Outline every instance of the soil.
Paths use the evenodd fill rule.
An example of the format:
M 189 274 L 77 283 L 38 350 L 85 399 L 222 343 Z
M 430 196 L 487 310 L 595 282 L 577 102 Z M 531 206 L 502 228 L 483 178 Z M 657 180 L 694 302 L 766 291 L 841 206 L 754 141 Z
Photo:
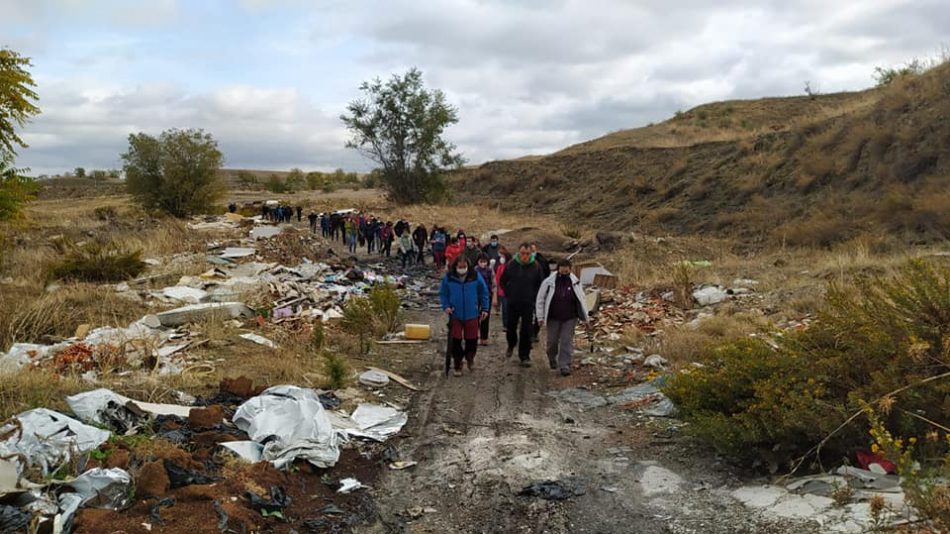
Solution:
M 405 367 L 416 367 L 412 379 L 425 388 L 410 405 L 410 421 L 402 434 L 410 436 L 397 445 L 402 460 L 419 462 L 415 468 L 384 472 L 375 495 L 379 517 L 374 523 L 356 527 L 355 532 L 538 532 L 657 533 L 818 532 L 815 526 L 792 522 L 777 523 L 757 516 L 729 496 L 729 490 L 744 483 L 731 468 L 681 434 L 682 422 L 642 417 L 614 406 L 582 412 L 547 395 L 549 391 L 571 387 L 604 388 L 586 367 L 565 378 L 547 367 L 545 356 L 535 344 L 532 368 L 519 368 L 516 357 L 506 360 L 504 340 L 499 318 L 493 317 L 491 345 L 479 347 L 475 370 L 460 378 L 443 376 L 444 344 L 433 341 Z M 577 480 L 585 493 L 559 502 L 517 495 L 530 483 L 545 480 Z M 439 324 L 442 320 L 432 313 L 429 324 Z

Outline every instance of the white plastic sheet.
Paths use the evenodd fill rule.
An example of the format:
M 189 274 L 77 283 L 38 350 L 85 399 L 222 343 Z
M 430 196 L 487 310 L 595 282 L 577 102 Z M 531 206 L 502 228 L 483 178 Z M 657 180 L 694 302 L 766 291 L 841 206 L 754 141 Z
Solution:
M 245 461 L 252 463 L 257 463 L 262 460 L 263 446 L 256 442 L 244 440 L 246 441 L 237 441 L 220 443 L 220 446 L 232 452 Z
M 370 370 L 363 373 L 359 376 L 359 382 L 364 385 L 375 388 L 384 387 L 388 385 L 390 381 L 389 377 L 385 374 L 374 370 Z
M 331 424 L 315 390 L 285 385 L 269 388 L 260 395 L 247 401 L 239 407 L 233 418 L 234 423 L 254 441 L 263 444 L 262 459 L 269 461 L 277 468 L 287 468 L 295 459 L 304 459 L 318 467 L 331 467 L 339 460 L 339 445 L 344 437 Z
M 251 333 L 240 334 L 240 338 L 265 346 L 271 348 L 276 348 L 276 344 L 271 340 L 257 334 Z
M 38 467 L 44 476 L 56 471 L 61 465 L 68 462 L 74 457 L 94 450 L 110 437 L 110 432 L 84 424 L 67 416 L 51 410 L 40 408 L 22 413 L 16 416 L 22 428 L 22 433 L 18 432 L 0 443 L 0 456 L 21 455 L 18 459 L 18 473 L 22 474 L 28 467 Z M 13 423 L 0 427 L 0 435 L 6 435 L 14 431 Z
M 81 499 L 81 506 L 90 506 L 103 509 L 118 510 L 125 508 L 130 502 L 131 476 L 124 470 L 117 468 L 108 469 L 96 468 L 84 473 L 66 485 L 74 490 Z
M 384 441 L 401 430 L 408 420 L 408 416 L 405 412 L 386 406 L 367 404 L 361 404 L 349 418 L 358 426 L 358 433 L 351 430 L 347 431 L 350 435 L 367 437 L 379 441 Z
M 208 295 L 207 292 L 197 288 L 184 286 L 173 286 L 169 287 L 166 287 L 161 291 L 166 298 L 188 303 L 198 303 L 206 299 Z
M 192 407 L 179 405 L 150 403 L 133 400 L 107 389 L 101 388 L 66 397 L 66 401 L 73 413 L 83 421 L 101 425 L 109 423 L 108 419 L 104 416 L 103 411 L 108 408 L 111 402 L 114 406 L 125 406 L 131 401 L 138 409 L 153 416 L 164 415 L 173 415 L 178 417 L 187 418 Z

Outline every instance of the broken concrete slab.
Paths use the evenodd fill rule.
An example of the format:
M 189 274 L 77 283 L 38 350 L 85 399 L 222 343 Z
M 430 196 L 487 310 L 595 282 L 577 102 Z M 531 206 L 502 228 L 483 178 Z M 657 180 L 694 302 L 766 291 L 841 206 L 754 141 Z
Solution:
M 173 327 L 200 320 L 217 315 L 225 318 L 250 317 L 254 316 L 254 311 L 243 303 L 237 302 L 225 302 L 223 303 L 204 303 L 191 305 L 159 313 L 155 315 L 162 326 Z
M 728 298 L 728 293 L 720 287 L 716 286 L 708 286 L 696 290 L 692 293 L 693 297 L 700 306 L 708 306 L 720 303 L 721 302 Z
M 162 290 L 162 293 L 165 297 L 183 302 L 195 304 L 199 303 L 206 299 L 208 296 L 207 292 L 197 288 L 182 286 L 173 286 L 171 287 L 167 287 Z
M 240 334 L 240 338 L 271 348 L 276 348 L 277 346 L 274 342 L 264 337 L 257 334 L 251 333 Z
M 546 394 L 560 401 L 578 406 L 582 410 L 587 410 L 607 405 L 607 400 L 603 397 L 584 389 L 574 388 L 549 392 Z
M 272 238 L 282 233 L 282 228 L 277 226 L 255 226 L 250 232 L 249 237 L 254 240 Z
M 253 256 L 257 253 L 256 249 L 244 247 L 226 247 L 219 256 L 225 259 L 235 259 Z

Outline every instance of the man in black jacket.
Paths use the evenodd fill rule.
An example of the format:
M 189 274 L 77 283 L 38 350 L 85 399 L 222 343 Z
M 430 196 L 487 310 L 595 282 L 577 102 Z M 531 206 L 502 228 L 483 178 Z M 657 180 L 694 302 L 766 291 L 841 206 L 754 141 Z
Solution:
M 531 367 L 530 355 L 533 333 L 533 318 L 536 299 L 541 284 L 544 279 L 541 267 L 532 254 L 529 243 L 523 243 L 519 248 L 519 252 L 511 263 L 507 265 L 500 281 L 502 287 L 508 300 L 509 311 L 507 329 L 507 339 L 508 345 L 506 357 L 512 356 L 514 348 L 518 347 L 519 359 L 522 367 Z

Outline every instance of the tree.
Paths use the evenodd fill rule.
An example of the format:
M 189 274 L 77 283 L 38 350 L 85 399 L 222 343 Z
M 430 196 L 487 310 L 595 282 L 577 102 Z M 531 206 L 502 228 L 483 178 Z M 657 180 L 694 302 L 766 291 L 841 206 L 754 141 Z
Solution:
M 82 178 L 86 176 L 86 172 L 84 168 L 82 167 L 76 167 L 74 171 L 74 175 L 78 178 Z
M 34 102 L 39 99 L 34 90 L 35 84 L 26 67 L 31 66 L 30 60 L 7 48 L 1 48 L 0 53 L 0 153 L 9 153 L 15 156 L 17 147 L 27 147 L 26 143 L 16 134 L 15 128 L 24 126 L 30 117 L 37 115 L 40 111 Z
M 224 193 L 224 185 L 218 174 L 223 158 L 213 137 L 199 129 L 177 130 L 165 130 L 158 138 L 142 133 L 129 135 L 129 150 L 122 155 L 127 187 L 130 193 L 147 209 L 159 209 L 175 216 L 182 217 L 209 211 Z
M 445 127 L 458 122 L 458 110 L 447 103 L 444 93 L 439 90 L 427 90 L 423 84 L 421 71 L 414 68 L 402 76 L 395 75 L 385 84 L 378 78 L 371 82 L 364 82 L 359 88 L 365 97 L 352 101 L 347 107 L 348 113 L 341 115 L 341 119 L 353 136 L 346 146 L 355 149 L 379 165 L 381 172 L 381 184 L 395 202 L 408 203 L 434 199 L 444 191 L 443 173 L 446 169 L 460 167 L 465 160 L 455 152 L 456 147 L 442 138 Z
M 306 180 L 305 175 L 301 169 L 297 168 L 292 168 L 285 180 L 287 189 L 294 191 L 298 191 L 303 190 L 306 184 Z
M 244 170 L 237 171 L 237 179 L 242 188 L 247 189 L 256 189 L 258 185 L 258 181 L 256 176 L 252 173 L 248 171 Z
M 13 167 L 13 152 L 0 150 L 0 221 L 14 219 L 20 215 L 23 203 L 33 199 L 39 188 L 38 184 L 30 178 L 21 175 L 22 170 Z

